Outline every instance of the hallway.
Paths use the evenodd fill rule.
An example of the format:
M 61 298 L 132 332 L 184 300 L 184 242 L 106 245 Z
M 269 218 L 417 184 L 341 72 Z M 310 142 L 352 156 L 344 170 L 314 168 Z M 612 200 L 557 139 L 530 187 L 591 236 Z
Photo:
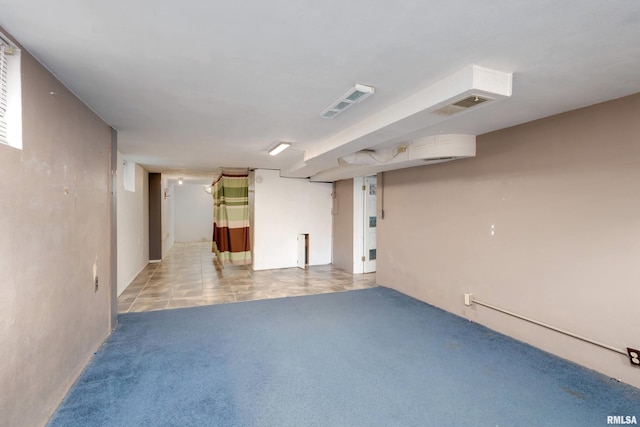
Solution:
M 274 298 L 317 294 L 367 288 L 376 286 L 375 273 L 354 275 L 330 265 L 310 267 L 306 270 L 295 268 L 272 270 L 254 271 L 248 266 L 238 266 L 226 265 L 223 270 L 215 260 L 215 255 L 211 253 L 211 242 L 197 242 L 193 243 L 175 243 L 161 263 L 148 264 L 123 293 L 118 297 L 118 313 L 150 311 Z

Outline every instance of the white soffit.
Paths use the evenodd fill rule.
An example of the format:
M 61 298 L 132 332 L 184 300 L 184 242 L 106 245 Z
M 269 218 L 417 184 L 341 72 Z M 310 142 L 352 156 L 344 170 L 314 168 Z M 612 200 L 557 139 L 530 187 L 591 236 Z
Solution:
M 304 161 L 281 171 L 284 177 L 312 177 L 320 172 L 339 166 L 337 159 L 364 149 L 370 148 L 415 132 L 426 129 L 438 123 L 509 97 L 512 93 L 512 73 L 501 72 L 475 65 L 471 65 L 379 112 L 351 127 L 311 147 L 305 152 Z M 444 108 L 456 108 L 455 104 L 477 96 L 484 101 L 471 108 L 459 108 L 455 112 Z M 464 106 L 469 103 L 461 102 Z

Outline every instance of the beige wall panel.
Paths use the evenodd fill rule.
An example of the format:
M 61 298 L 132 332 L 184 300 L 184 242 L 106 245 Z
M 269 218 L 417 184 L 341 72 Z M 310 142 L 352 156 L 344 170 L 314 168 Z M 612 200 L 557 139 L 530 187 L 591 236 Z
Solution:
M 335 182 L 335 189 L 333 209 L 334 209 L 333 222 L 333 259 L 332 264 L 348 272 L 353 272 L 354 263 L 353 259 L 354 217 L 353 205 L 354 201 L 354 183 L 352 178 L 348 180 L 343 180 Z
M 110 198 L 109 191 L 110 169 L 110 128 L 23 49 L 22 57 L 23 150 L 0 146 L 0 274 L 0 424 L 10 426 L 37 426 L 45 423 L 94 352 L 109 333 Z M 94 293 L 94 267 L 99 280 L 99 289 Z
M 640 94 L 480 136 L 477 158 L 384 173 L 385 218 L 378 223 L 378 282 L 563 357 L 640 387 L 640 371 L 623 356 L 476 305 L 467 308 L 463 303 L 463 293 L 472 293 L 478 299 L 618 348 L 640 347 L 637 314 L 640 295 Z

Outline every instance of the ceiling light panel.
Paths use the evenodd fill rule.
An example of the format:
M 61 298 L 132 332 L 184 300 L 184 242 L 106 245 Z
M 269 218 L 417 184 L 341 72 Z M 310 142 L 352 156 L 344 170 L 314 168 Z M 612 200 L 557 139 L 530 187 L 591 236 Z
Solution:
M 375 92 L 375 88 L 373 87 L 360 84 L 356 84 L 328 107 L 320 113 L 320 116 L 324 118 L 333 118 L 340 114 L 352 106 L 367 98 Z
M 272 156 L 275 156 L 291 146 L 291 143 L 281 142 L 276 146 L 270 150 L 269 150 L 268 154 Z

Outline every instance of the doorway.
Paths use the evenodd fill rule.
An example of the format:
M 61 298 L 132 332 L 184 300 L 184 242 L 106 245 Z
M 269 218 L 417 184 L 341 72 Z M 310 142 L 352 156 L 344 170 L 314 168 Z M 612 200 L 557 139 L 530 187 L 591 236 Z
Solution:
M 377 245 L 377 213 L 377 176 L 367 176 L 354 178 L 353 230 L 353 273 L 371 273 L 376 271 Z
M 376 252 L 377 248 L 376 244 L 377 216 L 376 212 L 377 208 L 377 176 L 369 176 L 364 178 L 363 211 L 363 253 L 362 257 L 363 261 L 363 273 L 370 273 L 376 271 Z

